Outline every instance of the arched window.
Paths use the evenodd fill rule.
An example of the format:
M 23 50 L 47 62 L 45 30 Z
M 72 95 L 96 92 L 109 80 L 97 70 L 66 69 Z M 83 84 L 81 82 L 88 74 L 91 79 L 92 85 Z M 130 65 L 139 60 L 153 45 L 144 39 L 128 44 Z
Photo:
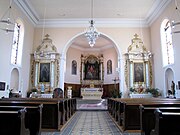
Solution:
M 15 24 L 14 30 L 13 41 L 11 53 L 11 64 L 12 64 L 16 65 L 21 66 L 22 54 L 23 45 L 24 35 L 24 26 L 22 22 L 23 21 L 21 21 L 18 19 Z
M 77 63 L 74 59 L 72 62 L 72 75 L 76 75 L 77 73 Z
M 174 53 L 172 41 L 172 31 L 170 21 L 168 19 L 164 19 L 161 25 L 161 42 L 162 50 L 163 66 L 168 66 L 166 65 L 173 64 L 174 62 Z

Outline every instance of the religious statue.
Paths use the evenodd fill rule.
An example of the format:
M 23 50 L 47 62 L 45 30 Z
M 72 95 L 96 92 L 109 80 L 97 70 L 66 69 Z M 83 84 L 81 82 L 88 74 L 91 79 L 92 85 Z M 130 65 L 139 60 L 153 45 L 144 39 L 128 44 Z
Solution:
M 172 93 L 175 97 L 175 85 L 174 81 L 172 81 L 171 88 Z

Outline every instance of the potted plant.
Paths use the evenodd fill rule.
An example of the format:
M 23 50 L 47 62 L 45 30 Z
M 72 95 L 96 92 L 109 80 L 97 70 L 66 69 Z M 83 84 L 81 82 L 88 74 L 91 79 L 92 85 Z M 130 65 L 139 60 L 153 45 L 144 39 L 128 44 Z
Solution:
M 147 88 L 146 91 L 148 93 L 150 93 L 154 96 L 152 97 L 156 97 L 160 96 L 160 93 L 158 88 Z

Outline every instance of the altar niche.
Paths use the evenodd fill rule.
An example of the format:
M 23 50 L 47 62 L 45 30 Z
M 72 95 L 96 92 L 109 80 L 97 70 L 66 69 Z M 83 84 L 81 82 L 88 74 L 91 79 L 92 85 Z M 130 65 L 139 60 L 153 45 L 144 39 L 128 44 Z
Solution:
M 103 59 L 103 55 L 96 56 L 94 55 L 86 55 L 88 56 L 81 55 L 81 71 L 80 71 L 81 73 L 80 80 L 82 87 L 89 87 L 89 88 L 93 86 L 94 87 L 98 87 L 98 88 L 102 87 L 102 85 L 104 81 L 104 72 Z

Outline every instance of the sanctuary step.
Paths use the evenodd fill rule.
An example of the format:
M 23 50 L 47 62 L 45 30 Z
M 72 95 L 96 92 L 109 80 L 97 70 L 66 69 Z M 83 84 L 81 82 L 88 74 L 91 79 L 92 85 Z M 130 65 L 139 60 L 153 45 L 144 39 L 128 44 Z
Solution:
M 77 110 L 107 110 L 107 100 L 105 99 L 98 100 L 92 99 L 94 100 L 88 99 L 77 99 Z

